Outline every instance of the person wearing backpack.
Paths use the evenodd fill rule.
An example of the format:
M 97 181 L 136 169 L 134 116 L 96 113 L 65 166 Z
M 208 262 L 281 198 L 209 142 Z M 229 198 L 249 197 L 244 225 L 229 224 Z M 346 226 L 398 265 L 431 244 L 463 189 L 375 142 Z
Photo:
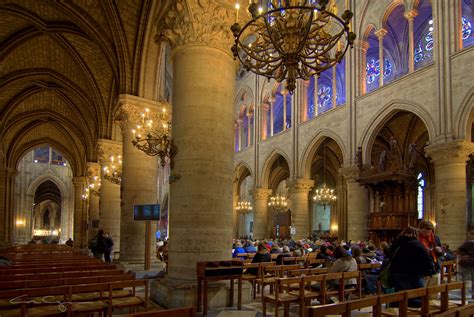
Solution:
M 107 249 L 106 242 L 106 240 L 104 236 L 104 232 L 102 229 L 98 231 L 97 235 L 93 237 L 89 246 L 89 248 L 93 254 L 93 256 L 97 259 L 101 260 L 104 256 L 104 254 Z

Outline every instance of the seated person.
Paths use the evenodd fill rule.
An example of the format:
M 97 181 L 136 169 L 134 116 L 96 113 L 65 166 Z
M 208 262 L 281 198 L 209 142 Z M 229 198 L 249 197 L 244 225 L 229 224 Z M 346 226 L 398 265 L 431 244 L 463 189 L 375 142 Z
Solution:
M 232 255 L 233 258 L 237 258 L 238 256 L 238 254 L 246 253 L 244 247 L 243 249 L 242 245 L 240 241 L 237 241 L 235 245 L 235 248 Z M 246 259 L 246 257 L 239 257 L 242 259 Z
M 292 255 L 288 246 L 284 246 L 283 248 L 283 252 L 277 256 L 276 261 L 276 265 L 282 265 L 283 263 L 283 258 L 287 257 L 291 257 Z
M 271 256 L 265 244 L 261 242 L 258 246 L 258 251 L 255 255 L 252 260 L 252 263 L 269 262 L 271 262 Z M 258 269 L 256 268 L 249 268 L 247 271 L 248 274 L 257 275 L 258 273 Z

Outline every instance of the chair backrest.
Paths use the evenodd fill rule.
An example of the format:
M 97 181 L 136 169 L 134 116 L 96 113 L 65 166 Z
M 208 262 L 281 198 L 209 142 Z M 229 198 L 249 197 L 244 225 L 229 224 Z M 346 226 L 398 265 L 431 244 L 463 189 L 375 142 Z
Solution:
M 398 303 L 399 311 L 398 315 L 402 317 L 407 317 L 408 315 L 408 301 L 407 297 L 406 292 L 398 292 L 396 293 L 386 294 L 378 296 L 378 305 L 377 305 L 373 314 L 374 317 L 378 317 L 382 316 L 382 306 L 383 304 L 392 303 Z
M 315 306 L 306 307 L 306 316 L 309 317 L 317 317 L 329 315 L 335 315 L 340 314 L 344 317 L 346 317 L 350 316 L 347 311 L 347 303 L 343 302 L 344 303 L 330 304 Z

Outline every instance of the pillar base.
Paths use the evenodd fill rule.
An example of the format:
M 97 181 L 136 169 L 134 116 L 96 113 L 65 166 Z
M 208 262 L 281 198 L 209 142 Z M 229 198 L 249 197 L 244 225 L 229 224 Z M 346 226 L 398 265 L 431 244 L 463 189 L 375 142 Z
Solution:
M 113 261 L 113 264 L 116 264 L 121 266 L 126 271 L 134 271 L 132 272 L 140 271 L 144 271 L 144 259 L 142 260 L 119 260 L 121 259 Z M 155 258 L 150 260 L 150 271 L 162 270 L 164 267 L 164 263 L 160 262 Z
M 151 281 L 150 286 L 150 298 L 159 305 L 168 309 L 173 308 L 192 306 L 197 306 L 197 280 L 192 280 L 176 279 L 165 277 L 166 278 Z M 208 298 L 209 300 L 208 309 L 212 309 L 223 308 L 229 306 L 230 281 L 221 281 L 223 282 L 209 283 L 208 292 Z M 242 287 L 242 304 L 247 304 L 251 302 L 251 293 L 252 289 L 251 284 L 247 282 L 243 282 Z M 237 307 L 238 293 L 238 284 L 235 280 L 234 285 L 234 298 L 233 302 L 235 307 Z

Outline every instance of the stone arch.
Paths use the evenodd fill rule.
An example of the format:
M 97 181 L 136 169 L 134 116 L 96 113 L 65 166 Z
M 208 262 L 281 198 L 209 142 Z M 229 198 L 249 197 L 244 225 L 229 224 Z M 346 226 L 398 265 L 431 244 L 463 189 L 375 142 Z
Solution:
M 400 6 L 404 6 L 406 10 L 406 5 L 404 1 L 391 1 L 387 6 L 383 12 L 385 13 L 380 17 L 379 25 L 383 28 L 386 24 L 389 17 L 396 8 Z
M 272 151 L 272 152 L 268 154 L 264 161 L 265 162 L 262 169 L 261 179 L 261 183 L 263 188 L 268 188 L 269 184 L 269 180 L 271 171 L 272 164 L 281 156 L 286 162 L 289 168 L 289 172 L 290 174 L 289 178 L 292 179 L 294 175 L 291 175 L 292 169 L 292 163 L 288 155 L 281 149 L 277 148 Z
M 362 160 L 364 164 L 370 164 L 370 154 L 372 151 L 372 146 L 377 135 L 380 130 L 391 118 L 395 114 L 400 111 L 405 111 L 413 113 L 420 118 L 425 125 L 430 141 L 436 134 L 436 127 L 433 119 L 427 111 L 421 106 L 417 104 L 402 100 L 393 100 L 382 108 L 379 112 L 375 113 L 362 133 L 358 145 L 362 147 Z
M 377 25 L 377 21 L 375 17 L 371 15 L 372 11 L 374 11 L 370 5 L 369 4 L 370 1 L 365 1 L 362 8 L 360 18 L 360 22 L 358 30 L 358 34 L 365 34 L 367 31 L 368 26 L 370 25 L 376 30 L 380 28 L 380 25 Z M 364 39 L 367 37 L 361 36 L 358 38 Z
M 9 152 L 6 160 L 7 166 L 15 167 L 13 168 L 17 169 L 20 161 L 28 151 L 34 149 L 34 147 L 45 144 L 49 144 L 50 146 L 59 150 L 63 154 L 70 165 L 72 172 L 74 176 L 82 176 L 86 175 L 86 161 L 84 156 L 79 155 L 80 151 L 76 149 L 76 151 L 70 150 L 68 146 L 64 145 L 59 142 L 48 137 L 35 139 L 29 142 L 19 144 L 15 144 Z
M 365 31 L 363 32 L 361 32 L 363 41 L 367 42 L 368 38 L 372 31 L 376 32 L 375 31 L 377 30 L 376 26 L 372 23 L 370 23 L 365 27 Z
M 471 134 L 471 124 L 474 119 L 474 110 L 473 106 L 474 100 L 474 88 L 471 88 L 461 102 L 461 106 L 457 112 L 454 117 L 454 126 L 457 127 L 456 136 L 454 136 L 461 139 L 465 139 L 470 142 L 473 136 Z
M 233 188 L 234 196 L 235 196 L 239 195 L 239 191 L 242 184 L 245 179 L 249 176 L 251 177 L 255 184 L 255 182 L 252 170 L 246 162 L 242 161 L 237 164 L 237 165 L 234 169 L 234 184 Z
M 350 161 L 350 158 L 347 158 L 347 152 L 346 147 L 343 141 L 339 135 L 327 129 L 321 129 L 316 131 L 311 139 L 311 141 L 305 148 L 302 153 L 301 160 L 298 162 L 301 167 L 300 171 L 301 175 L 300 176 L 305 179 L 309 179 L 310 177 L 312 158 L 326 138 L 330 138 L 338 145 L 342 152 L 344 161 Z

